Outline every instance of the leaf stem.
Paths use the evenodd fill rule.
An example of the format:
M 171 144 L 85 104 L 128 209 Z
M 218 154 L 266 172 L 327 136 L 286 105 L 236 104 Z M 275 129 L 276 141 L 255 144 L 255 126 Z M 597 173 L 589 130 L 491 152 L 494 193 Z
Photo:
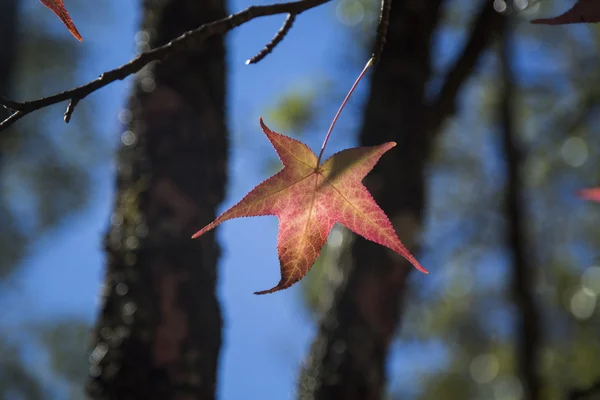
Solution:
M 324 141 L 319 154 L 317 163 L 317 167 L 319 166 L 326 146 L 331 135 L 331 133 L 342 111 L 350 97 L 368 69 L 373 65 L 373 59 L 371 57 L 356 80 L 343 101 L 334 118 L 325 137 Z

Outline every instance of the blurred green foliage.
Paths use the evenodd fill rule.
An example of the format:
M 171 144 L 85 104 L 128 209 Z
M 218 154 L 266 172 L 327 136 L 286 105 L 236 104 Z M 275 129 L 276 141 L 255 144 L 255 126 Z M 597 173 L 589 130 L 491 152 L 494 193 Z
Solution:
M 307 91 L 295 90 L 291 90 L 285 94 L 280 98 L 276 100 L 276 106 L 272 107 L 268 112 L 268 119 L 273 122 L 274 127 L 282 132 L 292 132 L 301 135 L 313 124 L 316 117 L 315 100 L 315 91 L 312 89 Z

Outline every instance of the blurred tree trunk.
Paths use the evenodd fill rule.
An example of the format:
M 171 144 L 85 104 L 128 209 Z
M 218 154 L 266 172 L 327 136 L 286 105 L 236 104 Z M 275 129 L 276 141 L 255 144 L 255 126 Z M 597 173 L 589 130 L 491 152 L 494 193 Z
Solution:
M 17 44 L 17 4 L 17 0 L 2 0 L 0 3 L 0 38 L 2 45 L 0 48 L 0 96 L 4 96 L 9 97 L 9 93 L 11 86 L 13 67 L 16 60 Z M 2 107 L 0 107 L 0 120 L 5 119 L 10 113 Z
M 222 323 L 219 305 L 215 295 L 216 267 L 219 251 L 213 234 L 196 241 L 190 239 L 191 234 L 214 218 L 215 208 L 223 200 L 226 180 L 227 138 L 225 115 L 226 71 L 224 37 L 213 37 L 192 51 L 149 66 L 137 75 L 129 108 L 119 115 L 125 127 L 119 134 L 124 146 L 119 155 L 116 203 L 106 241 L 107 267 L 101 312 L 93 335 L 88 392 L 94 399 L 214 399 Z M 158 46 L 203 23 L 225 17 L 225 1 L 165 0 L 160 2 L 144 0 L 143 24 L 137 37 L 141 49 Z
M 360 137 L 362 145 L 374 145 L 389 141 L 396 141 L 399 145 L 383 157 L 364 182 L 390 218 L 401 239 L 410 250 L 415 251 L 424 207 L 424 167 L 430 147 L 426 116 L 428 109 L 425 99 L 425 86 L 430 76 L 430 59 L 431 37 L 438 23 L 441 0 L 397 0 L 393 5 L 385 49 L 373 73 L 370 96 L 366 107 L 363 126 Z M 407 277 L 412 268 L 407 262 L 381 246 L 358 238 L 352 247 L 352 274 L 347 266 L 342 266 L 346 280 L 337 290 L 333 306 L 324 318 L 312 348 L 308 364 L 300 383 L 300 399 L 381 399 L 385 391 L 385 366 L 388 349 L 396 331 L 401 307 L 399 297 L 405 289 Z
M 500 56 L 501 68 L 501 80 L 503 88 L 499 111 L 502 147 L 505 156 L 506 180 L 505 209 L 507 224 L 506 243 L 512 256 L 512 276 L 511 289 L 518 312 L 516 316 L 516 370 L 523 387 L 523 398 L 527 400 L 538 400 L 542 398 L 541 392 L 542 386 L 539 368 L 542 340 L 540 321 L 541 317 L 535 301 L 535 272 L 532 268 L 526 230 L 526 214 L 523 201 L 524 185 L 520 170 L 524 162 L 523 152 L 521 151 L 517 133 L 518 126 L 516 121 L 514 100 L 517 93 L 514 73 L 512 65 L 515 59 L 513 18 L 508 17 L 502 35 Z

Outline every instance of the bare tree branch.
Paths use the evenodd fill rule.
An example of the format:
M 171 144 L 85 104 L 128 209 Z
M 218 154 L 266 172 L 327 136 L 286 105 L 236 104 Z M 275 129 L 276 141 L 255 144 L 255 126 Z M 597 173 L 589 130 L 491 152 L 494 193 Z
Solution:
M 71 105 L 65 114 L 65 122 L 69 120 L 75 105 L 90 94 L 117 80 L 122 80 L 139 71 L 151 62 L 163 60 L 176 53 L 184 51 L 192 51 L 208 38 L 215 35 L 221 35 L 256 18 L 280 14 L 288 14 L 297 15 L 328 2 L 331 0 L 301 0 L 262 6 L 251 6 L 240 12 L 210 23 L 205 24 L 184 34 L 164 45 L 140 54 L 126 64 L 102 74 L 96 79 L 78 87 L 35 100 L 23 102 L 9 101 L 0 96 L 0 105 L 14 112 L 9 117 L 0 123 L 0 131 L 5 129 L 24 116 L 35 111 L 48 106 L 70 100 Z
M 247 60 L 245 64 L 253 64 L 257 63 L 263 59 L 272 52 L 275 47 L 283 40 L 295 22 L 296 14 L 289 14 L 284 22 L 284 23 L 280 29 L 267 45 L 257 54 L 253 57 Z

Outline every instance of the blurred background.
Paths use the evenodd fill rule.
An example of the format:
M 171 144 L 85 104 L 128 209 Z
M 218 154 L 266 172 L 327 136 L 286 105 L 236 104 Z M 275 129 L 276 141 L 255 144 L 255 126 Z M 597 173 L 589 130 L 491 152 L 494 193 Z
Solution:
M 383 157 L 365 182 L 392 221 L 400 237 L 431 274 L 414 273 L 403 260 L 337 226 L 317 263 L 302 282 L 270 296 L 254 296 L 252 292 L 272 287 L 279 279 L 276 217 L 231 220 L 195 242 L 188 237 L 281 167 L 258 125 L 259 115 L 275 130 L 300 139 L 316 151 L 340 102 L 369 57 L 380 8 L 376 1 L 337 0 L 300 15 L 287 37 L 267 58 L 255 65 L 244 65 L 278 30 L 285 16 L 257 19 L 190 52 L 148 67 L 123 82 L 116 82 L 82 100 L 68 125 L 61 120 L 66 104 L 46 108 L 21 120 L 0 136 L 0 399 L 12 399 L 132 398 L 307 399 L 600 399 L 600 313 L 596 307 L 600 288 L 600 206 L 577 199 L 576 190 L 600 183 L 600 120 L 600 29 L 594 25 L 549 26 L 528 24 L 531 19 L 556 15 L 573 6 L 571 0 L 394 0 L 387 44 L 379 64 L 367 75 L 341 116 L 326 153 L 393 140 L 399 145 Z M 15 100 L 33 99 L 79 85 L 190 29 L 263 1 L 166 1 L 69 0 L 66 5 L 85 41 L 78 44 L 50 11 L 33 0 L 0 0 L 0 94 Z

